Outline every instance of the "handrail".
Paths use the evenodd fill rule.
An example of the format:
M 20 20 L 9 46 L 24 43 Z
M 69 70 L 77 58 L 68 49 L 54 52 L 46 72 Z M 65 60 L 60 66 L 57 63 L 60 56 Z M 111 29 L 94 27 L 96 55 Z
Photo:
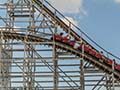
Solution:
M 117 59 L 120 60 L 120 57 L 117 56 L 113 54 L 105 49 L 92 39 L 84 32 L 78 26 L 74 25 L 71 21 L 68 20 L 68 19 L 55 8 L 48 1 L 44 0 L 41 1 L 41 0 L 32 0 L 34 1 L 37 2 L 37 5 L 40 1 L 43 5 L 45 5 L 45 8 L 48 8 L 46 6 L 50 7 L 51 9 L 53 9 L 54 11 L 51 10 L 52 12 L 56 12 L 52 14 L 55 14 L 56 16 L 59 16 L 60 15 L 60 17 L 64 18 L 69 23 L 70 26 L 67 25 L 70 28 L 70 30 L 72 30 L 73 31 L 74 30 L 75 31 L 75 30 L 78 30 L 80 33 L 83 34 L 87 39 L 90 40 L 92 43 L 95 44 L 96 46 L 108 54 Z M 86 43 L 92 47 L 86 40 L 84 40 Z M 62 21 L 62 23 L 66 24 L 59 17 L 56 17 L 59 18 Z M 76 33 L 77 36 L 80 36 Z M 93 47 L 96 50 L 95 48 Z M 58 14 L 58 15 L 57 15 Z M 76 31 L 77 32 L 77 31 Z M 74 32 L 75 33 L 75 32 Z M 98 51 L 98 50 L 97 51 Z

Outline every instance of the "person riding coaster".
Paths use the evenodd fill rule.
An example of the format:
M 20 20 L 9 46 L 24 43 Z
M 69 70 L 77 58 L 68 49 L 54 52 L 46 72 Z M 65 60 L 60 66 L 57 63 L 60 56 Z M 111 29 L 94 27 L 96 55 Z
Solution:
M 53 38 L 57 41 L 62 42 L 71 46 L 75 49 L 82 51 L 80 50 L 84 49 L 84 52 L 90 54 L 92 56 L 94 56 L 98 59 L 104 59 L 104 61 L 103 62 L 111 66 L 112 66 L 113 62 L 113 60 L 111 60 L 111 59 L 104 56 L 103 53 L 104 52 L 98 52 L 93 49 L 95 48 L 93 48 L 88 45 L 83 43 L 79 43 L 72 38 L 72 39 L 68 36 L 70 35 L 63 36 L 63 33 L 59 33 L 61 34 L 54 34 L 51 38 L 52 41 L 53 39 Z M 114 67 L 115 65 L 115 69 L 119 70 L 120 72 L 120 64 L 115 63 Z

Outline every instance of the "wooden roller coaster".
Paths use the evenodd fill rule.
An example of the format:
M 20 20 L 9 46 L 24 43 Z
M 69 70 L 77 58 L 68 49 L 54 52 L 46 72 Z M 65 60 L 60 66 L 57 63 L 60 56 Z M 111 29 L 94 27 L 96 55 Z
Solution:
M 68 25 L 60 18 L 66 18 L 62 14 L 53 7 L 48 1 L 44 0 L 9 0 L 4 4 L 0 5 L 4 7 L 0 10 L 6 10 L 6 19 L 4 16 L 0 16 L 0 21 L 3 25 L 0 28 L 0 71 L 1 71 L 0 78 L 0 89 L 3 90 L 89 90 L 119 90 L 120 86 L 120 71 L 119 64 L 114 61 L 111 61 L 111 57 L 107 57 L 106 55 L 99 56 L 99 51 L 83 37 L 79 35 L 80 33 L 84 36 L 85 35 L 88 39 L 88 36 L 76 26 L 66 19 L 70 25 Z M 68 35 L 75 39 L 75 41 L 80 42 L 82 46 L 78 48 L 74 48 L 73 45 L 62 39 L 57 41 L 55 34 L 56 35 L 60 32 L 58 31 L 68 33 Z M 91 50 L 85 49 L 86 44 L 87 46 L 93 49 Z M 94 50 L 96 54 L 93 54 L 92 50 Z M 112 57 L 117 58 L 113 55 Z

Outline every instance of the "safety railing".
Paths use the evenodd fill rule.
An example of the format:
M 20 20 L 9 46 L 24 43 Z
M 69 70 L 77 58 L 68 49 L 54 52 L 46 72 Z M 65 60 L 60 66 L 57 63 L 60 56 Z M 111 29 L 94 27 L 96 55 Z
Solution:
M 62 14 L 55 8 L 53 8 L 55 7 L 51 5 L 48 1 L 44 0 L 31 0 L 34 2 L 39 5 L 42 5 L 40 6 L 47 9 L 55 16 L 53 17 L 58 18 L 56 19 L 61 21 L 61 23 L 62 23 L 66 24 L 64 25 L 67 26 L 69 30 L 68 31 L 67 33 L 73 32 L 77 34 L 76 35 L 84 39 L 82 40 L 84 41 L 93 48 L 96 50 L 99 51 L 97 50 L 102 51 L 103 51 L 107 58 L 108 57 L 114 59 L 116 60 L 114 61 L 120 61 L 120 57 L 117 56 L 113 54 L 105 49 L 92 39 L 84 32 L 76 25 L 74 24 L 67 18 Z M 65 22 L 61 20 L 63 20 L 64 18 Z M 97 47 L 97 49 L 96 49 L 93 47 Z M 86 39 L 88 40 L 85 40 Z

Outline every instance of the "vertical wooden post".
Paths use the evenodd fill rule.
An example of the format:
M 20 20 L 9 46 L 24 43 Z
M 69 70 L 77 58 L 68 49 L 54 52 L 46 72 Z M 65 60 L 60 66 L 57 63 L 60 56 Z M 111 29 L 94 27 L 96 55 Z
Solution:
M 82 60 L 80 60 L 80 90 L 85 90 L 85 86 L 84 81 L 85 83 L 84 76 L 84 44 L 82 47 Z

